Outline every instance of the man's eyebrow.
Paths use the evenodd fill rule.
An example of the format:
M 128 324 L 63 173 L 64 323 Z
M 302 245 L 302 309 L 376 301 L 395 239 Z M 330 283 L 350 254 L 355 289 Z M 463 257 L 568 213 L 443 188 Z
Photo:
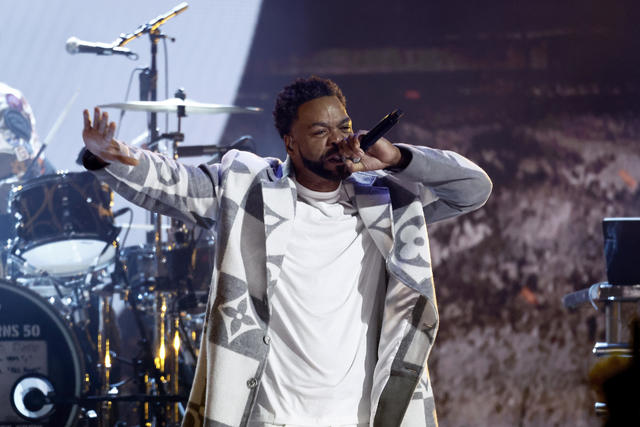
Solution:
M 328 123 L 324 122 L 314 122 L 309 125 L 309 128 L 311 128 L 315 126 L 327 127 L 327 128 L 331 126 Z M 350 117 L 345 117 L 338 125 L 339 128 L 340 126 L 351 122 L 351 121 Z

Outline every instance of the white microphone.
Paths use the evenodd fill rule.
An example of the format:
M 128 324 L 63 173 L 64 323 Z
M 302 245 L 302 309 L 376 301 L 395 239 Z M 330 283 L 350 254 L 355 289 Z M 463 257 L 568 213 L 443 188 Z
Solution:
M 91 42 L 84 41 L 74 37 L 70 37 L 66 42 L 66 49 L 69 54 L 84 53 L 92 53 L 100 55 L 112 55 L 117 54 L 129 56 L 138 56 L 130 50 L 131 49 L 115 46 L 114 44 Z

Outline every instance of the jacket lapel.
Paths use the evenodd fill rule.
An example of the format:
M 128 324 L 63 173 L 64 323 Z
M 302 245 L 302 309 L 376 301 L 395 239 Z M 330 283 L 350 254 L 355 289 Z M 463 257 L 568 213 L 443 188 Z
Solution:
M 288 178 L 290 163 L 289 158 L 274 171 L 270 171 L 269 176 L 261 181 L 264 216 L 265 244 L 267 272 L 267 294 L 270 295 L 276 283 L 280 273 L 286 249 L 291 233 L 295 211 L 296 190 L 293 182 Z
M 425 296 L 431 297 L 434 291 L 430 286 L 431 268 L 427 232 L 421 202 L 412 194 L 405 192 L 399 196 L 397 190 L 393 200 L 388 186 L 373 186 L 377 176 L 364 173 L 353 176 L 343 183 L 351 200 L 356 207 L 364 223 L 382 254 L 387 261 L 388 270 L 402 282 Z
M 394 229 L 392 220 L 389 190 L 385 187 L 379 187 L 359 182 L 353 179 L 342 182 L 351 201 L 356 208 L 364 224 L 384 258 L 387 259 L 393 245 L 394 233 Z

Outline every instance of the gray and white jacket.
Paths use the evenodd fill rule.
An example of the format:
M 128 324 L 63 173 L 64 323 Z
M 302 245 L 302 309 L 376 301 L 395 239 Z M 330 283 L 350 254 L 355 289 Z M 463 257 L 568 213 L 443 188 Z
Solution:
M 271 308 L 269 302 L 281 268 L 295 213 L 296 188 L 289 176 L 293 173 L 288 159 L 284 162 L 234 150 L 227 153 L 217 165 L 189 167 L 164 156 L 132 148 L 132 153 L 140 162 L 135 167 L 114 163 L 93 172 L 116 192 L 143 208 L 214 229 L 216 234 L 216 258 L 210 288 L 201 348 L 183 427 L 245 426 L 249 421 L 267 359 L 270 344 L 267 338 Z M 412 160 L 402 171 L 378 171 L 354 174 L 343 182 L 346 191 L 386 262 L 387 284 L 372 391 L 370 425 L 375 426 L 437 426 L 435 406 L 427 368 L 427 359 L 433 344 L 439 324 L 426 224 L 478 209 L 485 203 L 491 191 L 491 181 L 483 170 L 467 159 L 453 152 L 399 144 L 401 149 L 410 151 Z

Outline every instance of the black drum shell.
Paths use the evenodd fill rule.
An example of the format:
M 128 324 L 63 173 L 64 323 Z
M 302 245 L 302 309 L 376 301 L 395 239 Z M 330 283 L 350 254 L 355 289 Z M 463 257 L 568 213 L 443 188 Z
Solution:
M 10 210 L 16 218 L 16 231 L 17 239 L 13 250 L 26 251 L 40 245 L 70 239 L 87 239 L 111 242 L 117 234 L 117 229 L 113 224 L 112 202 L 113 196 L 107 185 L 100 182 L 95 176 L 88 172 L 71 173 L 67 172 L 39 177 L 14 188 L 10 196 Z
M 162 244 L 161 255 L 157 257 L 155 245 L 139 245 L 131 246 L 120 249 L 119 258 L 121 265 L 129 286 L 134 289 L 151 285 L 156 286 L 158 278 L 166 280 L 164 286 L 168 286 L 168 290 L 197 291 L 208 293 L 213 267 L 214 248 L 213 241 L 207 241 L 195 247 L 187 244 L 180 245 L 170 244 Z

